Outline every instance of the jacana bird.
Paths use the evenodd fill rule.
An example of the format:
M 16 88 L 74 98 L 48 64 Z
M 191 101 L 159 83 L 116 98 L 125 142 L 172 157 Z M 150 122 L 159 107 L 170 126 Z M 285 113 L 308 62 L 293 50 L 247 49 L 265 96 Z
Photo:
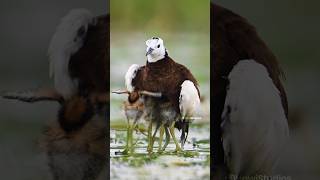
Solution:
M 223 178 L 227 175 L 239 178 L 254 175 L 270 175 L 272 174 L 282 148 L 289 136 L 288 119 L 288 106 L 286 93 L 282 84 L 281 80 L 283 73 L 275 56 L 260 37 L 253 26 L 248 23 L 246 19 L 222 7 L 215 4 L 211 4 L 211 53 L 213 69 L 212 70 L 212 108 L 213 128 L 211 131 L 212 135 L 213 161 L 213 176 L 217 179 Z
M 126 74 L 126 87 L 129 94 L 129 100 L 131 103 L 137 101 L 140 97 L 135 95 L 140 91 L 147 91 L 161 93 L 161 98 L 146 96 L 144 98 L 144 103 L 145 111 L 149 120 L 148 133 L 148 152 L 152 152 L 154 139 L 157 130 L 161 127 L 160 136 L 160 143 L 162 140 L 164 130 L 168 136 L 169 131 L 176 146 L 176 151 L 180 151 L 182 150 L 175 137 L 174 129 L 175 127 L 182 130 L 180 138 L 182 149 L 187 138 L 189 126 L 189 124 L 200 107 L 200 94 L 197 81 L 192 74 L 189 69 L 170 58 L 161 38 L 157 37 L 154 37 L 146 41 L 147 48 L 146 51 L 147 60 L 146 65 L 140 66 L 135 64 L 130 67 Z M 157 124 L 154 134 L 152 136 L 152 126 L 153 122 Z M 164 150 L 168 144 L 170 139 L 166 137 L 166 142 L 162 150 Z
M 103 169 L 106 169 L 107 164 L 106 160 L 107 153 L 106 136 L 109 110 L 108 106 L 109 98 L 109 26 L 110 22 L 108 14 L 98 16 L 94 16 L 88 11 L 84 9 L 76 9 L 71 11 L 63 18 L 54 35 L 49 48 L 50 74 L 54 80 L 54 88 L 42 88 L 30 91 L 14 92 L 10 92 L 3 94 L 3 98 L 15 99 L 30 103 L 42 101 L 56 101 L 60 104 L 56 121 L 48 125 L 45 129 L 40 143 L 48 158 L 48 163 L 54 179 L 60 180 L 67 179 L 81 179 L 86 180 L 99 178 Z

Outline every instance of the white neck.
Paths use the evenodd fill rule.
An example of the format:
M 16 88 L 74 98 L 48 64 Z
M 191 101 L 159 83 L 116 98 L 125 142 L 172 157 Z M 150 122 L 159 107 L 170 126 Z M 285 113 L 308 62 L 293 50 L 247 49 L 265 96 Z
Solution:
M 148 55 L 147 56 L 147 60 L 149 63 L 153 63 L 158 61 L 164 58 L 165 56 L 166 55 L 155 56 L 155 57 L 150 54 Z

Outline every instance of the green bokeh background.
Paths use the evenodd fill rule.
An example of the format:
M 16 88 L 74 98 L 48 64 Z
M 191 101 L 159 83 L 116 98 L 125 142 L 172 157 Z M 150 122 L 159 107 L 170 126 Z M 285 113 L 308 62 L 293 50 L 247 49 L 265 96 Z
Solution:
M 158 36 L 162 38 L 170 56 L 176 61 L 184 65 L 190 69 L 199 82 L 202 95 L 209 101 L 210 93 L 210 25 L 210 12 L 209 1 L 205 0 L 194 1 L 192 0 L 180 0 L 176 1 L 164 0 L 153 1 L 143 0 L 134 1 L 122 0 L 110 1 L 111 23 L 111 43 L 110 47 L 111 59 L 110 65 L 111 69 L 111 73 L 110 86 L 111 90 L 124 88 L 124 75 L 131 64 L 137 64 L 144 65 L 146 61 L 145 52 L 145 41 L 154 36 Z M 120 105 L 125 98 L 117 96 L 111 95 L 111 121 L 124 118 L 120 111 Z
M 191 31 L 199 33 L 209 33 L 209 22 L 210 18 L 209 13 L 209 0 L 174 0 L 176 1 L 168 0 L 158 0 L 154 1 L 146 0 L 137 0 L 133 1 L 129 0 L 117 0 L 110 2 L 111 22 L 111 29 L 117 31 L 143 31 L 147 33 L 154 33 L 178 31 L 184 32 L 185 31 Z

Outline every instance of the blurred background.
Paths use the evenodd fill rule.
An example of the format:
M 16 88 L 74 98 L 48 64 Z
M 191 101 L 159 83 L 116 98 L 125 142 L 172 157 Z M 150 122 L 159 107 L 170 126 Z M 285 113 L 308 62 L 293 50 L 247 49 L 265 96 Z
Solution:
M 70 0 L 66 1 L 38 0 L 23 1 L 19 0 L 2 0 L 0 3 L 0 21 L 1 25 L 0 32 L 0 92 L 7 90 L 22 90 L 33 89 L 41 86 L 53 86 L 53 82 L 49 77 L 49 66 L 47 54 L 49 43 L 57 25 L 60 23 L 61 18 L 67 14 L 72 8 L 85 8 L 91 11 L 95 15 L 105 14 L 107 10 L 107 1 L 103 0 L 88 1 L 84 0 Z M 38 141 L 45 125 L 56 119 L 57 104 L 52 102 L 42 102 L 34 104 L 28 104 L 15 101 L 6 100 L 0 98 L 0 169 L 1 179 L 25 180 L 50 179 L 44 154 L 39 150 Z
M 319 8 L 320 2 L 315 0 L 304 1 L 294 0 L 284 0 L 280 1 L 274 0 L 263 0 L 259 1 L 245 0 L 240 1 L 228 0 L 214 0 L 215 3 L 223 6 L 248 19 L 248 21 L 256 27 L 258 32 L 262 38 L 272 50 L 277 57 L 286 75 L 286 79 L 284 83 L 288 98 L 289 104 L 289 124 L 291 128 L 291 141 L 287 148 L 279 165 L 279 171 L 292 176 L 293 179 L 319 179 L 320 175 L 320 143 L 319 139 L 320 131 L 319 111 L 320 101 L 320 73 L 319 69 L 320 61 L 320 53 L 319 49 L 320 35 L 319 37 L 320 27 L 319 21 L 320 13 Z
M 170 56 L 175 60 L 190 69 L 199 82 L 202 96 L 209 100 L 209 94 L 210 68 L 208 68 L 210 64 L 209 57 L 209 33 L 210 35 L 209 19 L 210 19 L 208 2 L 204 0 L 197 2 L 190 0 L 182 0 L 173 2 L 169 1 L 154 1 L 142 0 L 134 1 L 118 0 L 111 3 L 111 63 L 111 70 L 110 88 L 124 88 L 124 76 L 130 65 L 135 63 L 136 64 L 144 65 L 146 63 L 145 50 L 146 48 L 145 41 L 153 36 L 157 36 L 162 38 Z M 112 108 L 111 120 L 115 119 L 120 116 L 118 112 L 113 112 Z M 190 7 L 194 10 L 189 11 Z M 111 96 L 115 98 L 120 96 Z M 125 2 L 126 6 L 122 6 Z
M 111 90 L 124 89 L 124 77 L 126 72 L 131 64 L 145 65 L 146 61 L 145 50 L 146 48 L 145 41 L 154 36 L 162 38 L 170 56 L 177 62 L 184 65 L 189 68 L 199 83 L 201 95 L 205 99 L 202 103 L 202 119 L 194 121 L 188 137 L 192 149 L 192 142 L 201 142 L 203 153 L 198 157 L 187 159 L 183 157 L 171 156 L 161 156 L 151 160 L 138 157 L 131 159 L 127 159 L 120 157 L 114 156 L 115 151 L 120 151 L 123 147 L 125 135 L 126 120 L 121 107 L 127 96 L 111 94 L 111 143 L 111 178 L 120 179 L 130 178 L 145 179 L 191 179 L 198 178 L 209 179 L 209 133 L 210 83 L 210 16 L 209 1 L 205 0 L 179 0 L 175 1 L 167 0 L 158 0 L 154 1 L 144 0 L 127 1 L 127 0 L 110 1 L 111 23 L 111 61 L 110 86 Z M 169 151 L 175 150 L 171 143 L 167 149 Z M 147 142 L 143 138 L 138 142 Z M 133 136 L 139 139 L 138 135 Z M 180 135 L 177 130 L 178 138 Z

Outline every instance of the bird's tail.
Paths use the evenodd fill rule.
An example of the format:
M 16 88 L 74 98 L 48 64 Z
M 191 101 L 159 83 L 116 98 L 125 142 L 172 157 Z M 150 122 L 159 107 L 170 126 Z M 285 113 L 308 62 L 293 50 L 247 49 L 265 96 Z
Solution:
M 93 25 L 96 23 L 93 15 L 88 11 L 84 9 L 74 9 L 69 12 L 62 20 L 58 26 L 51 40 L 48 51 L 49 58 L 50 64 L 50 77 L 53 77 L 56 90 L 66 98 L 69 98 L 77 89 L 77 84 L 76 80 L 72 80 L 69 75 L 68 67 L 71 56 L 77 52 L 83 45 L 87 32 L 89 25 Z

